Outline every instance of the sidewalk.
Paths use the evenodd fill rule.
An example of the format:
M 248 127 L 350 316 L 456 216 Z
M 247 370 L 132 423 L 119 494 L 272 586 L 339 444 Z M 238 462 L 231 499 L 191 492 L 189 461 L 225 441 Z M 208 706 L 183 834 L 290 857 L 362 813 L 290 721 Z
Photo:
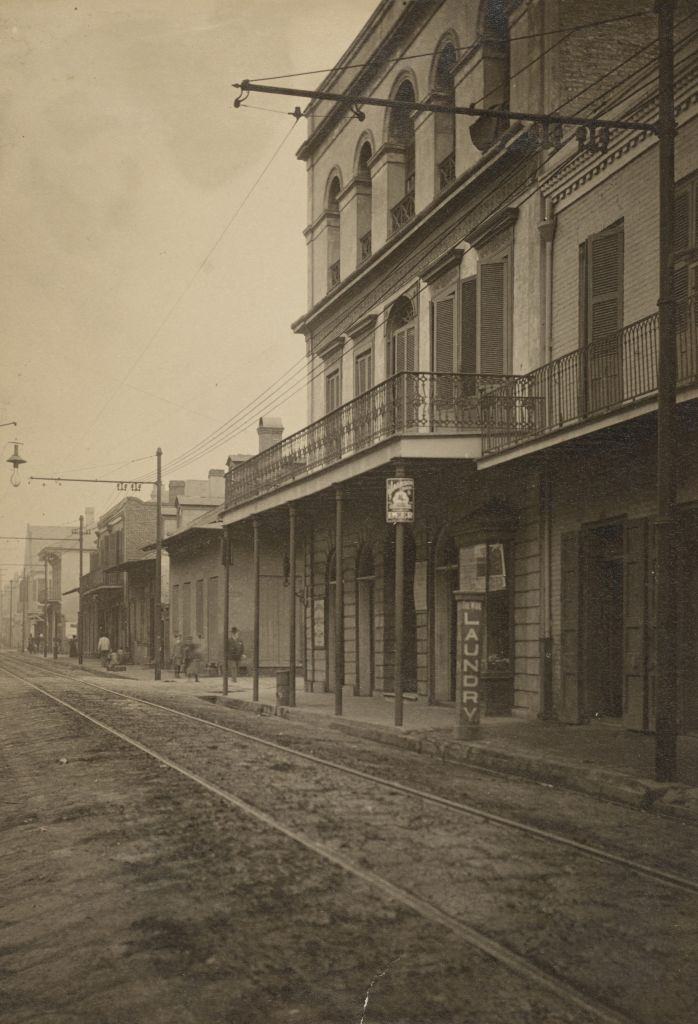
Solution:
M 399 747 L 448 762 L 469 764 L 628 804 L 674 817 L 698 818 L 698 735 L 679 737 L 679 767 L 677 783 L 667 784 L 653 782 L 655 737 L 631 732 L 601 721 L 579 726 L 508 717 L 484 718 L 478 738 L 461 741 L 454 739 L 454 710 L 452 706 L 428 706 L 420 701 L 404 700 L 404 724 L 401 729 L 393 726 L 394 700 L 382 696 L 356 697 L 345 687 L 342 718 L 334 716 L 334 694 L 305 692 L 302 679 L 297 679 L 296 708 L 276 707 L 276 679 L 260 678 L 260 701 L 252 703 L 252 679 L 246 675 L 229 684 L 229 696 L 222 696 L 222 678 L 200 678 L 199 683 L 174 677 L 170 669 L 163 669 L 161 682 L 154 682 L 152 669 L 129 665 L 124 673 L 104 672 L 96 659 L 86 659 L 83 668 L 108 678 L 121 689 L 136 693 L 144 692 L 207 698 L 230 707 L 310 723 L 322 720 L 324 727 L 337 728 L 359 737 Z M 74 660 L 60 657 L 61 667 L 79 668 Z

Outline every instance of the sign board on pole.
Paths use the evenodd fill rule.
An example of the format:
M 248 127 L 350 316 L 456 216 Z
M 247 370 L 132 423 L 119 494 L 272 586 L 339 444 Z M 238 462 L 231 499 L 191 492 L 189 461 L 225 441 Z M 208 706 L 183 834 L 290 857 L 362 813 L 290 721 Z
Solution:
M 457 595 L 458 623 L 458 691 L 460 699 L 457 708 L 457 734 L 461 739 L 470 731 L 476 730 L 480 723 L 482 695 L 481 684 L 481 660 L 484 600 L 476 595 Z
M 410 523 L 414 522 L 415 505 L 414 482 L 412 478 L 387 478 L 386 483 L 386 523 Z

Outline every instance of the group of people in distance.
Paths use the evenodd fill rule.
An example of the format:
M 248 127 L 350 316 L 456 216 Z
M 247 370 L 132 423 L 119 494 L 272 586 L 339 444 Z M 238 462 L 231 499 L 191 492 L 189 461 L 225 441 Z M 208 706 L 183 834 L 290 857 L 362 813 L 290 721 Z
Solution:
M 180 634 L 176 634 L 172 654 L 172 665 L 176 679 L 180 678 L 183 673 L 188 678 L 198 682 L 203 663 L 201 646 L 203 637 L 199 636 L 196 641 L 190 640 L 185 642 Z M 244 654 L 244 645 L 237 628 L 232 626 L 228 639 L 228 660 L 231 677 L 236 681 L 240 663 Z

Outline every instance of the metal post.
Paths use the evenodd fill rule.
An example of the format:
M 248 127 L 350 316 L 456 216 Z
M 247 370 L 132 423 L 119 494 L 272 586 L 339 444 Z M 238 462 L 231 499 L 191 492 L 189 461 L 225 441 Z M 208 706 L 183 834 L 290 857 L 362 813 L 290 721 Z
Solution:
M 289 648 L 289 707 L 295 707 L 296 701 L 296 620 L 296 543 L 295 531 L 296 513 L 292 503 L 289 507 Z
M 82 587 L 84 544 L 84 516 L 80 514 L 79 521 L 79 577 L 78 600 L 77 642 L 78 658 L 78 665 L 83 665 L 83 621 L 82 598 Z
M 156 454 L 157 471 L 156 478 L 156 541 L 154 615 L 154 679 L 158 682 L 161 678 L 162 610 L 161 579 L 162 555 L 162 450 L 158 447 Z
M 676 383 L 677 371 L 673 270 L 674 256 L 674 142 L 675 134 L 674 105 L 673 32 L 674 0 L 656 0 L 655 9 L 658 16 L 659 63 L 659 293 L 658 310 L 659 332 L 658 373 L 657 454 L 656 593 L 656 638 L 657 648 L 655 773 L 657 781 L 670 781 L 675 777 L 677 754 L 676 607 L 675 560 L 676 535 L 675 514 L 677 453 Z
M 335 491 L 336 532 L 335 555 L 335 679 L 334 700 L 334 713 L 338 716 L 342 716 L 343 706 L 344 660 L 344 591 L 343 568 L 343 499 L 341 487 L 337 487 Z
M 10 594 L 9 613 L 9 649 L 12 650 L 13 636 L 13 581 L 11 578 L 9 582 L 10 587 L 9 594 Z
M 22 607 L 22 651 L 26 651 L 27 641 L 26 631 L 27 623 L 27 613 L 28 591 L 28 584 L 26 570 L 23 575 L 23 581 L 22 592 L 23 596 Z
M 224 590 L 223 637 L 223 685 L 222 689 L 223 695 L 229 695 L 229 645 L 228 641 L 230 612 L 230 551 L 231 545 L 230 528 L 224 526 L 223 533 Z
M 48 655 L 48 566 L 47 559 L 44 557 L 44 625 L 43 648 L 43 655 L 46 659 Z
M 253 660 L 253 685 L 252 698 L 256 703 L 259 699 L 260 653 L 259 647 L 260 629 L 260 560 L 259 523 L 258 518 L 254 516 L 253 521 Z
M 405 524 L 398 521 L 395 525 L 395 611 L 394 634 L 395 638 L 394 719 L 395 726 L 402 726 L 403 722 L 403 629 L 404 607 L 404 536 Z

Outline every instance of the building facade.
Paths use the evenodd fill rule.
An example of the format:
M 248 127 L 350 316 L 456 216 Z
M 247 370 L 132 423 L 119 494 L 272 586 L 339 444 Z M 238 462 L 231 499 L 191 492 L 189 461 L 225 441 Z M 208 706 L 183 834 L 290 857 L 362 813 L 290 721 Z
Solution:
M 454 701 L 459 680 L 458 617 L 461 595 L 479 595 L 483 603 L 482 689 L 485 711 L 583 722 L 597 716 L 633 729 L 652 730 L 654 718 L 654 552 L 659 189 L 656 136 L 628 128 L 578 137 L 574 128 L 537 130 L 510 119 L 453 115 L 451 105 L 656 121 L 656 24 L 630 2 L 613 5 L 623 23 L 596 26 L 606 8 L 601 3 L 434 2 L 400 5 L 384 0 L 320 88 L 325 91 L 406 101 L 407 107 L 380 108 L 313 99 L 307 110 L 309 133 L 299 152 L 308 169 L 308 311 L 294 326 L 306 343 L 309 426 L 228 472 L 224 521 L 230 531 L 286 532 L 288 553 L 303 581 L 307 685 L 327 691 L 346 684 L 357 694 L 392 693 L 398 665 L 403 689 L 430 703 Z M 698 58 L 684 3 L 676 6 L 676 277 L 680 411 L 682 556 L 677 581 L 682 622 L 694 621 L 698 573 L 694 541 L 697 356 Z M 681 728 L 696 729 L 695 634 L 687 629 L 680 640 Z M 414 521 L 399 530 L 385 521 L 387 479 L 414 481 Z M 413 102 L 443 105 L 444 111 L 411 111 Z

